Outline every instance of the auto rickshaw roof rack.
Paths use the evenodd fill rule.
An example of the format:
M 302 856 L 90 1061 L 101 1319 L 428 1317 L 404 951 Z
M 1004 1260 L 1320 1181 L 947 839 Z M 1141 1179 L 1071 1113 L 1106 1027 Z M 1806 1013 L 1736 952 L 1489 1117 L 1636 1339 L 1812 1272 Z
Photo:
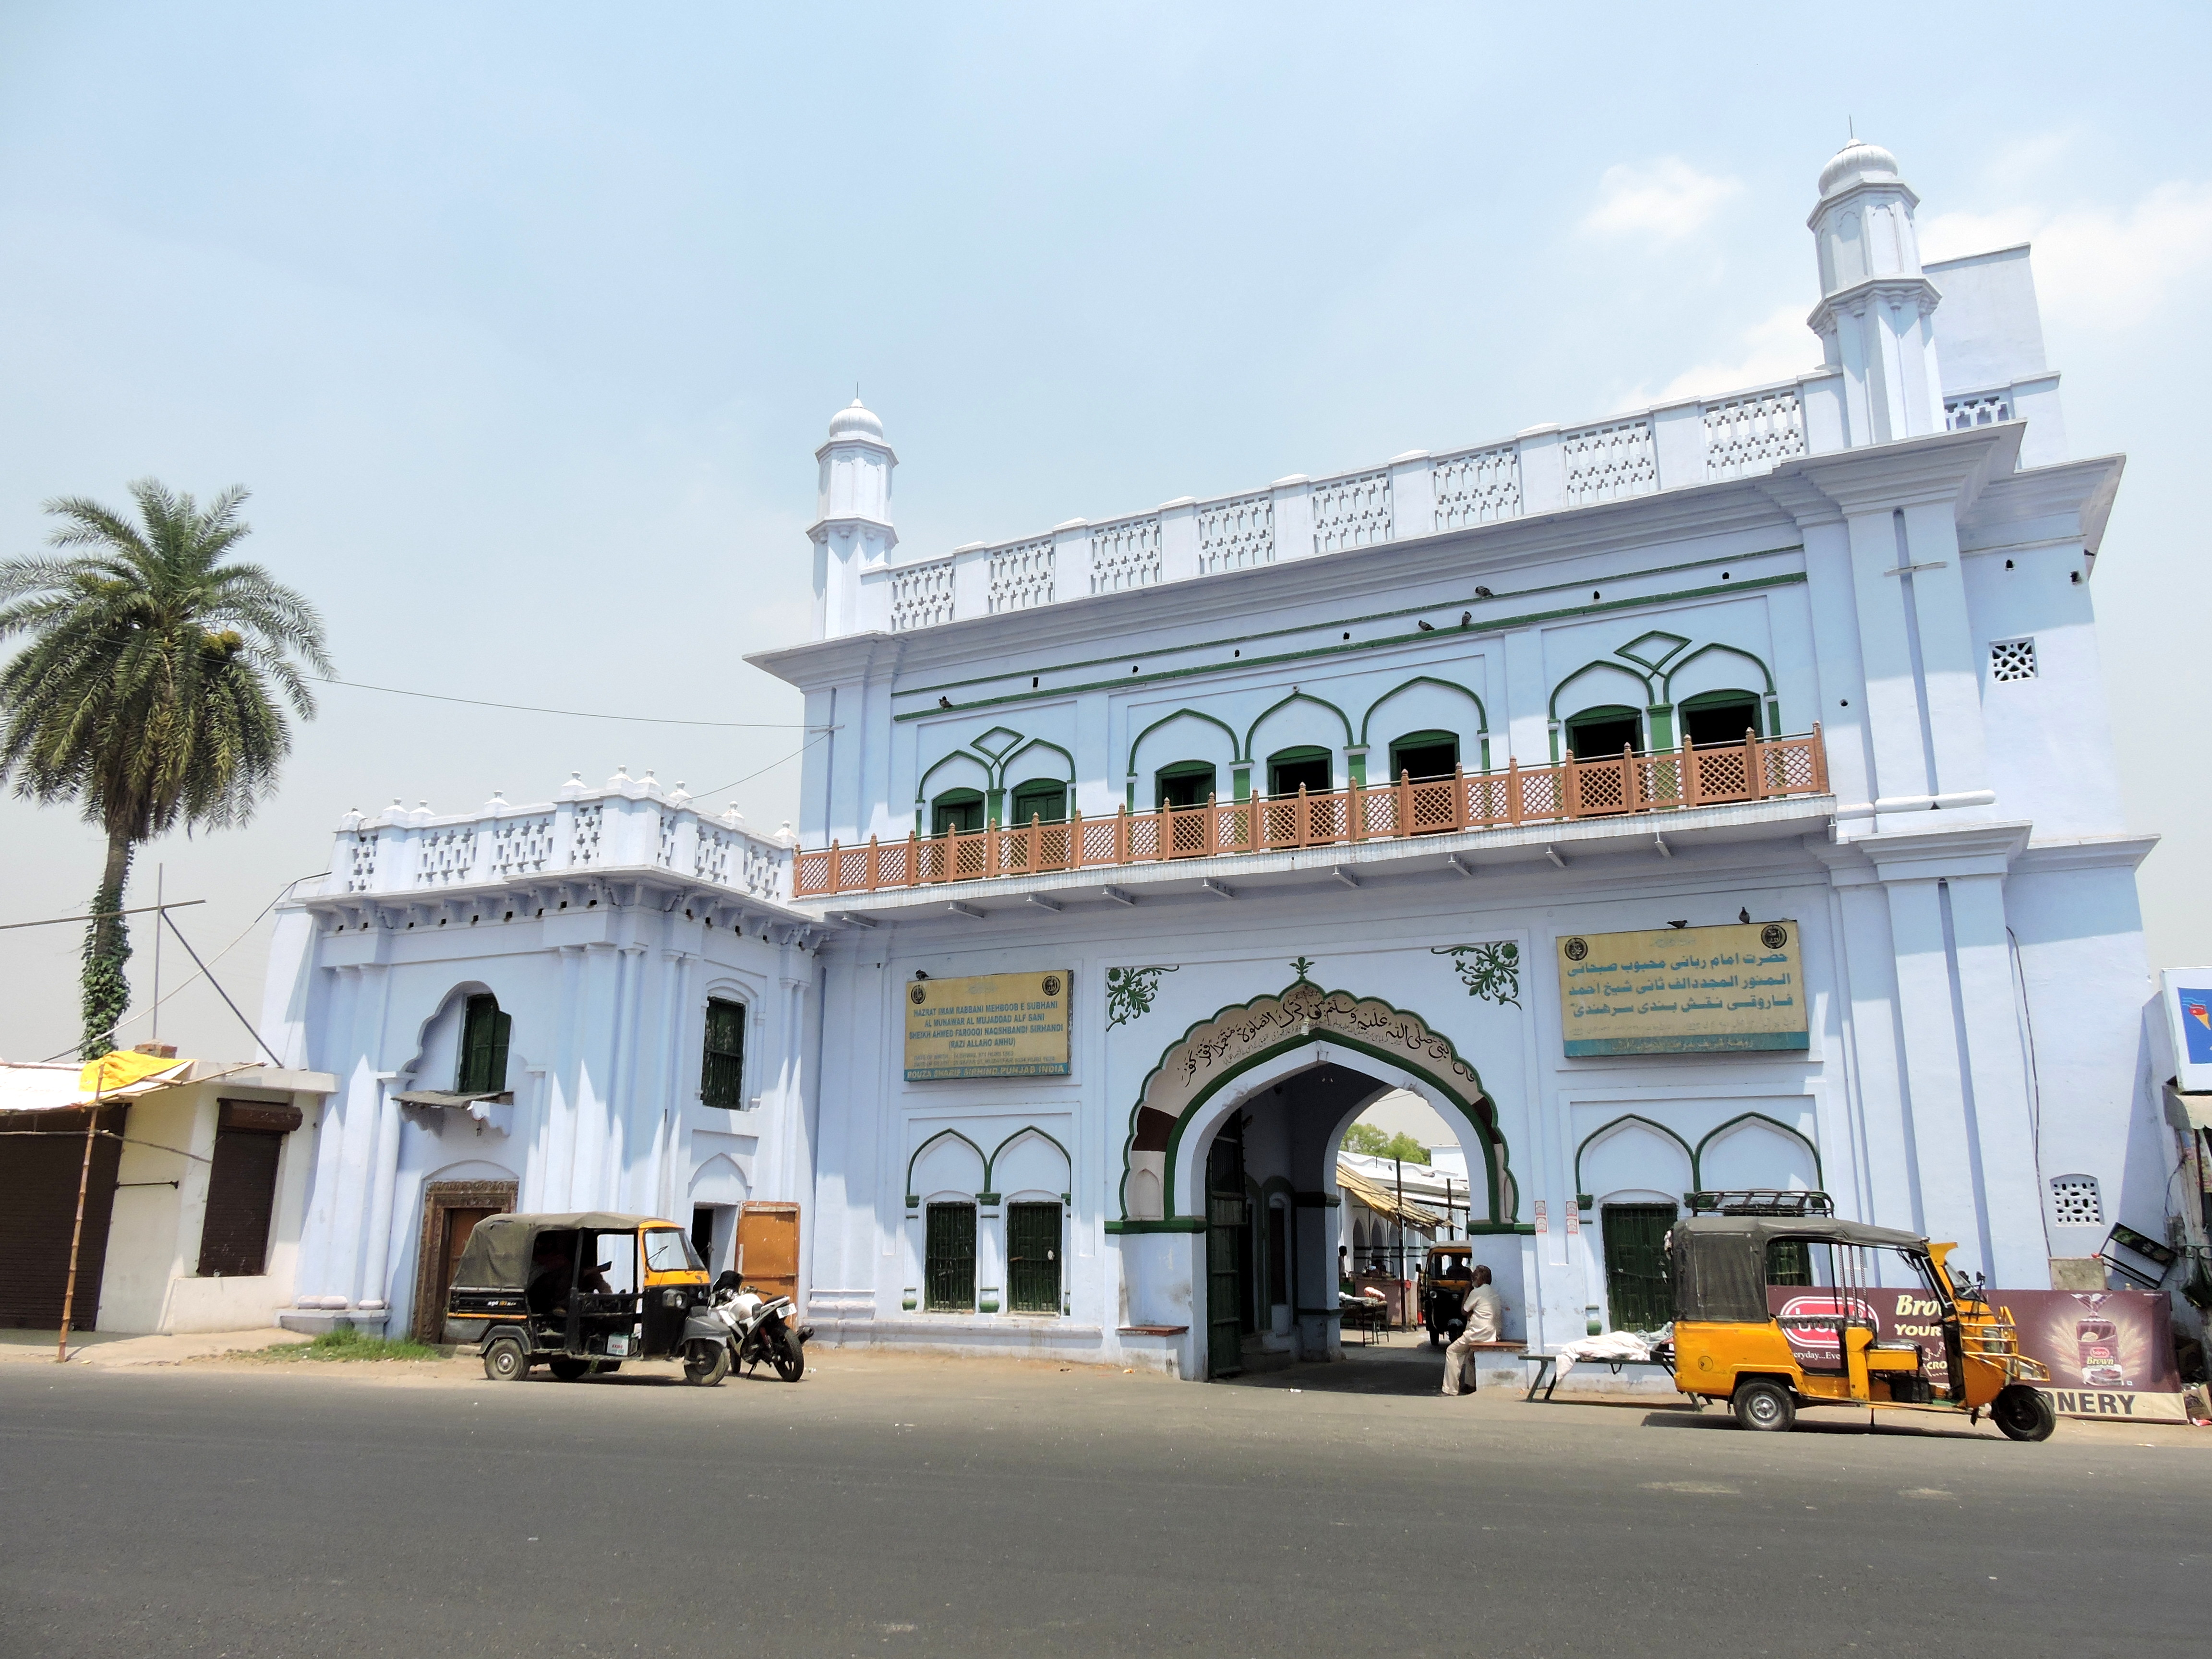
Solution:
M 1731 1216 L 1833 1217 L 1835 1206 L 1830 1194 L 1818 1190 L 1748 1189 L 1739 1191 L 1702 1191 L 1685 1194 L 1692 1214 L 1717 1214 Z

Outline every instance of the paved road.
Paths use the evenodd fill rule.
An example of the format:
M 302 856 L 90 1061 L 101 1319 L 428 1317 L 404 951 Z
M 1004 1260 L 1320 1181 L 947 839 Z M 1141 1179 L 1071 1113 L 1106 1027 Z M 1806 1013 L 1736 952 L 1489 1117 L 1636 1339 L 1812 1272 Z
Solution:
M 1106 1372 L 819 1353 L 801 1385 L 740 1380 L 704 1393 L 650 1373 L 574 1383 L 484 1384 L 462 1363 L 400 1376 L 389 1367 L 173 1368 L 131 1372 L 0 1366 L 0 1653 L 14 1656 L 700 1655 L 1395 1652 L 1500 1655 L 1944 1654 L 2164 1655 L 2204 1651 L 2212 1433 L 2065 1426 L 2044 1446 L 2018 1446 L 1985 1432 L 1863 1432 L 1850 1425 L 1760 1437 L 1678 1408 L 1528 1405 L 1493 1392 L 1468 1401 L 1342 1389 L 1381 1374 L 1341 1366 L 1246 1387 L 1204 1387 Z

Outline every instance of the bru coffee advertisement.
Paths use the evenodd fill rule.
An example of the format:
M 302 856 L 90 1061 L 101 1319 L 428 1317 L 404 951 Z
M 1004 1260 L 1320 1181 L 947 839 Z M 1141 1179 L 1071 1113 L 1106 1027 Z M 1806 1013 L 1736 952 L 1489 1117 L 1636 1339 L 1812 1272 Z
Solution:
M 1990 1290 L 1991 1305 L 2009 1310 L 2026 1356 L 2041 1361 L 2051 1376 L 2045 1388 L 2061 1415 L 2186 1421 L 2170 1328 L 2171 1303 L 2166 1292 Z M 1800 1363 L 1815 1370 L 1836 1367 L 1836 1328 L 1802 1322 L 1853 1316 L 1871 1322 L 1882 1342 L 1913 1341 L 1923 1350 L 1928 1376 L 1939 1395 L 1949 1383 L 1937 1301 L 1922 1291 L 1867 1286 L 1846 1294 L 1831 1289 L 1770 1286 L 1767 1296 Z

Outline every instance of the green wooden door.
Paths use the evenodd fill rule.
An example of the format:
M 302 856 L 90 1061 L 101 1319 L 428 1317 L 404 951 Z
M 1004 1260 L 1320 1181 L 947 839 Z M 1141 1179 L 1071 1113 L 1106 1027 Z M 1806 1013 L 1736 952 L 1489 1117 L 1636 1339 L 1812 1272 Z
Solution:
M 1245 1277 L 1240 1270 L 1249 1221 L 1247 1200 L 1240 1194 L 1208 1193 L 1207 1268 L 1208 1373 L 1211 1377 L 1231 1375 L 1242 1370 L 1243 1335 L 1246 1322 L 1241 1294 Z
M 1058 1314 L 1061 1310 L 1060 1248 L 1061 1241 L 1061 1206 L 1056 1203 L 1032 1202 L 1008 1205 L 1006 1213 L 1010 1308 L 1012 1312 Z
M 973 1312 L 975 1300 L 975 1206 L 963 1203 L 933 1203 L 927 1207 L 925 1232 L 925 1310 L 931 1312 Z
M 1678 1216 L 1675 1206 L 1662 1205 L 1607 1205 L 1601 1211 L 1608 1301 L 1613 1329 L 1650 1331 L 1670 1322 L 1674 1314 L 1663 1241 Z

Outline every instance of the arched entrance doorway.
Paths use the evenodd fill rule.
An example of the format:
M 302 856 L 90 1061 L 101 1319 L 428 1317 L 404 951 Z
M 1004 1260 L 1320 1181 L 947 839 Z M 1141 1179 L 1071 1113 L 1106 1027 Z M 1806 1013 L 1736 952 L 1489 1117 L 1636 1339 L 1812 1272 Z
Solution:
M 1252 1346 L 1314 1358 L 1341 1352 L 1336 1298 L 1340 1201 L 1334 1164 L 1346 1128 L 1370 1103 L 1395 1088 L 1422 1097 L 1455 1129 L 1466 1154 L 1469 1182 L 1468 1229 L 1511 1255 L 1511 1283 L 1519 1283 L 1517 1198 L 1505 1143 L 1479 1076 L 1451 1043 L 1416 1013 L 1300 980 L 1282 992 L 1221 1009 L 1170 1045 L 1143 1085 L 1123 1147 L 1121 1233 L 1164 1233 L 1189 1246 L 1151 1258 L 1188 1309 L 1194 1338 L 1188 1374 L 1212 1376 L 1237 1369 Z

